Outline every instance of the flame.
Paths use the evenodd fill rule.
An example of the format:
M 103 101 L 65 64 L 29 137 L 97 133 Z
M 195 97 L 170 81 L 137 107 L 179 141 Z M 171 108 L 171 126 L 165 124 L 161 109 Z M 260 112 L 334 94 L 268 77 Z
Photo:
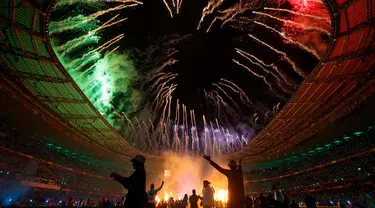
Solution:
M 168 201 L 169 199 L 169 195 L 166 191 L 164 194 L 164 201 Z
M 224 203 L 227 203 L 228 199 L 228 190 L 222 189 L 220 190 L 219 190 L 215 193 L 215 197 L 214 195 L 216 201 L 220 201 Z
M 155 199 L 157 203 L 158 205 L 160 201 L 160 199 L 158 195 L 156 195 Z

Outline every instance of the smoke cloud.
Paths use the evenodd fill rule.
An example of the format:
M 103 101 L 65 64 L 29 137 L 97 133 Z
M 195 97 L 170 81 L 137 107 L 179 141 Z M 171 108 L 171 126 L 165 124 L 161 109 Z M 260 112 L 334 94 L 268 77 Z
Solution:
M 163 189 L 159 193 L 159 198 L 164 198 L 165 194 L 166 193 L 170 194 L 170 192 L 175 199 L 179 197 L 183 198 L 184 194 L 191 195 L 193 189 L 197 190 L 197 194 L 201 195 L 202 190 L 203 186 L 203 180 L 208 180 L 215 187 L 216 191 L 224 189 L 226 190 L 228 186 L 227 183 L 227 178 L 215 169 L 206 161 L 201 157 L 197 156 L 185 155 L 178 154 L 171 152 L 167 152 L 163 154 L 164 158 L 164 170 L 168 170 L 170 175 L 168 176 L 163 172 L 164 176 L 160 177 L 163 178 L 165 183 Z M 224 168 L 228 168 L 226 160 L 221 159 L 220 161 L 217 157 L 212 159 Z M 154 182 L 157 188 L 160 182 Z

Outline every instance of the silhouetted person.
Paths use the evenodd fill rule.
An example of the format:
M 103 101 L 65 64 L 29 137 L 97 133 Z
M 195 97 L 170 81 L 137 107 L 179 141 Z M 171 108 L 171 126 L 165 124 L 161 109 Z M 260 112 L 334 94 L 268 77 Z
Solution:
M 316 208 L 316 199 L 310 195 L 306 195 L 305 199 L 306 207 L 309 208 Z
M 162 183 L 160 187 L 156 189 L 154 189 L 154 185 L 153 182 L 150 186 L 150 190 L 148 192 L 147 190 L 148 202 L 148 206 L 146 207 L 151 208 L 155 208 L 157 203 L 155 198 L 157 194 L 162 188 L 164 184 L 164 181 L 162 181 Z
M 288 197 L 282 192 L 282 194 L 284 197 L 284 208 L 290 208 L 290 201 Z
M 204 188 L 203 189 L 203 197 L 201 198 L 202 202 L 203 208 L 213 208 L 215 203 L 214 198 L 215 191 L 213 187 L 212 187 L 210 182 L 206 180 L 204 180 L 203 183 Z
M 276 205 L 276 200 L 274 199 L 274 195 L 270 193 L 269 194 L 267 197 L 267 204 L 269 208 L 271 207 L 275 207 Z
M 196 195 L 196 191 L 194 188 L 192 191 L 192 194 L 189 199 L 190 204 L 190 208 L 198 208 L 198 203 L 199 197 L 200 196 Z
M 261 208 L 266 208 L 266 199 L 264 195 L 263 194 L 262 192 L 261 195 L 259 197 L 260 203 L 261 201 Z
M 245 198 L 245 207 L 247 208 L 251 208 L 252 206 L 252 200 L 249 194 L 247 194 Z
M 221 167 L 217 164 L 211 160 L 210 156 L 206 155 L 203 158 L 210 162 L 211 165 L 220 172 L 225 175 L 228 179 L 228 203 L 227 208 L 241 208 L 243 207 L 245 202 L 244 191 L 243 177 L 242 168 L 241 164 L 242 160 L 239 161 L 239 165 L 237 167 L 236 161 L 232 160 L 230 161 L 228 165 L 230 168 L 229 170 Z
M 141 155 L 137 155 L 131 160 L 132 164 L 132 165 L 135 170 L 132 175 L 128 177 L 124 177 L 116 173 L 113 173 L 109 176 L 112 178 L 116 181 L 120 183 L 124 186 L 124 188 L 128 189 L 128 193 L 126 199 L 124 203 L 124 208 L 141 208 L 144 206 L 146 198 L 146 174 L 145 170 L 144 165 L 146 159 L 145 157 Z
M 182 207 L 185 208 L 187 207 L 188 203 L 188 196 L 189 195 L 185 194 L 183 199 L 182 202 Z
M 293 200 L 289 207 L 292 208 L 299 208 L 299 205 L 294 201 L 296 200 Z

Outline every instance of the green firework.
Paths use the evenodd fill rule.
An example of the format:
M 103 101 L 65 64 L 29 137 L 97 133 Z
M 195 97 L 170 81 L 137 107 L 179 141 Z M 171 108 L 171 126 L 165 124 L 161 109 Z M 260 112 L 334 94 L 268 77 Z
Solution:
M 111 45 L 117 43 L 122 37 L 118 36 L 109 40 L 102 35 L 104 27 L 104 23 L 94 18 L 92 14 L 84 14 L 81 10 L 79 14 L 70 13 L 68 17 L 66 15 L 62 18 L 56 18 L 57 20 L 49 24 L 49 31 L 52 38 L 51 43 L 60 61 L 87 97 L 96 108 L 113 126 L 116 125 L 117 115 L 122 113 L 131 114 L 137 112 L 143 100 L 143 96 L 140 90 L 135 88 L 135 84 L 140 80 L 140 75 L 137 71 L 134 63 L 127 52 L 111 51 L 117 45 Z M 75 2 L 69 1 L 65 1 L 57 9 L 67 10 L 63 7 Z M 83 5 L 86 1 L 80 1 Z

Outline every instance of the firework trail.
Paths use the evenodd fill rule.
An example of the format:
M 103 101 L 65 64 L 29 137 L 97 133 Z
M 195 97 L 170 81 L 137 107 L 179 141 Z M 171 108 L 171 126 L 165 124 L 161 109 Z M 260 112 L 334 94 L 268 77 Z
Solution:
M 251 11 L 255 14 L 256 14 L 269 17 L 270 18 L 280 21 L 288 25 L 294 25 L 305 30 L 312 30 L 321 32 L 326 34 L 330 36 L 331 36 L 331 33 L 327 30 L 323 28 L 319 27 L 311 26 L 307 26 L 303 24 L 289 20 L 282 19 L 266 13 L 254 11 Z
M 114 44 L 121 40 L 124 36 L 125 35 L 121 34 L 117 36 L 106 42 L 100 46 L 93 50 L 91 50 L 80 58 L 78 58 L 73 61 L 68 65 L 66 66 L 69 68 L 76 68 L 72 71 L 78 71 L 86 64 L 92 61 L 92 60 L 96 60 L 100 58 L 100 52 L 101 52 L 109 47 Z M 77 67 L 76 64 L 79 63 L 79 64 Z M 89 55 L 90 57 L 86 59 Z M 110 54 L 106 54 L 107 56 Z M 118 48 L 119 46 L 115 47 Z M 83 61 L 84 59 L 84 62 L 80 62 Z
M 59 21 L 55 22 L 51 22 L 49 26 L 50 26 L 49 31 L 50 35 L 53 34 L 65 32 L 75 29 L 78 29 L 84 27 L 87 23 L 92 22 L 94 23 L 98 21 L 95 19 L 105 14 L 118 10 L 120 10 L 132 7 L 138 6 L 140 4 L 132 4 L 130 5 L 121 5 L 104 10 L 102 10 L 88 16 L 80 15 L 78 15 L 74 17 L 70 17 L 64 20 Z
M 256 1 L 249 1 L 244 4 L 241 1 L 235 4 L 231 7 L 227 9 L 220 11 L 222 10 L 218 10 L 218 15 L 216 15 L 210 24 L 206 32 L 209 32 L 214 23 L 218 20 L 220 20 L 222 21 L 221 26 L 222 27 L 229 22 L 236 21 L 237 21 L 236 17 L 242 14 L 247 11 L 258 7 L 257 4 L 259 4 L 259 1 L 255 0 Z M 211 14 L 214 11 L 210 11 Z M 244 21 L 244 24 L 247 24 L 247 22 L 245 23 Z
M 293 61 L 289 58 L 285 52 L 282 52 L 274 48 L 268 44 L 260 40 L 254 36 L 250 34 L 247 35 L 252 38 L 265 46 L 269 48 L 275 52 L 281 55 L 286 59 L 289 64 L 291 64 L 295 72 L 297 73 L 304 78 L 308 75 L 307 74 L 299 69 Z
M 151 89 L 155 89 L 153 88 L 158 84 L 159 84 L 160 81 L 167 79 L 164 83 L 167 83 L 172 80 L 175 79 L 178 74 L 177 73 L 167 72 L 169 73 L 164 74 L 166 73 L 162 73 L 163 76 L 159 77 L 154 83 L 151 87 Z
M 110 55 L 119 49 L 120 46 L 116 46 L 115 48 L 110 51 L 105 55 L 109 56 Z
M 266 79 L 263 75 L 260 75 L 256 73 L 246 66 L 242 64 L 238 61 L 234 59 L 232 59 L 234 63 L 239 64 L 237 65 L 241 66 L 246 69 L 255 76 L 261 78 L 273 93 L 277 94 L 272 87 L 272 86 Z
M 220 103 L 218 103 L 214 96 L 213 96 L 211 92 L 207 92 L 206 90 L 202 90 L 204 91 L 204 95 L 206 100 L 212 100 L 215 104 L 216 109 L 217 109 L 216 113 L 219 115 L 220 109 Z
M 160 67 L 156 68 L 152 74 L 151 79 L 154 79 L 157 75 L 158 77 L 158 73 L 159 73 L 168 66 L 172 65 L 178 62 L 179 61 L 174 59 L 170 59 L 168 60 L 161 65 Z
M 103 29 L 117 24 L 127 19 L 127 18 L 122 19 L 111 23 L 117 16 L 113 17 L 115 18 L 112 18 L 99 27 L 97 28 L 85 35 L 74 39 L 69 41 L 63 45 L 62 46 L 58 46 L 57 48 L 59 51 L 63 51 L 60 56 L 64 56 L 68 53 L 72 52 L 75 48 L 80 47 L 82 47 L 86 41 L 89 41 L 90 43 L 90 37 L 94 36 L 97 32 Z
M 179 14 L 179 12 L 181 9 L 182 4 L 183 0 L 177 0 L 177 14 Z
M 156 104 L 155 108 L 160 105 L 159 104 L 159 103 L 161 95 L 163 95 L 164 94 L 166 89 L 168 88 L 167 86 L 165 87 L 164 88 L 165 84 L 164 82 L 162 85 L 159 85 L 155 92 L 156 93 L 157 91 L 157 93 L 154 100 L 153 101 L 151 105 L 153 107 L 155 103 L 156 103 Z
M 235 89 L 231 86 L 225 83 L 221 82 L 217 83 L 220 85 L 222 85 L 232 90 L 232 91 L 241 95 L 241 93 L 236 89 Z M 223 80 L 225 79 L 220 79 Z
M 207 92 L 205 89 L 204 91 L 205 96 L 208 100 L 212 100 L 215 105 L 213 105 L 216 109 L 216 117 L 221 118 L 221 106 L 223 106 L 225 110 L 231 114 L 232 115 L 234 115 L 235 111 L 230 107 L 228 103 L 224 101 L 224 100 L 221 96 L 216 90 L 211 90 L 213 91 Z M 224 114 L 225 116 L 227 115 L 225 114 Z
M 281 103 L 279 103 L 273 107 L 273 113 L 276 115 L 279 110 L 280 106 Z
M 54 7 L 55 9 L 66 6 L 73 5 L 78 3 L 87 4 L 100 3 L 104 2 L 111 3 L 115 2 L 120 3 L 130 3 L 143 4 L 142 2 L 134 0 L 59 0 L 55 5 Z
M 78 80 L 79 79 L 88 72 L 94 68 L 100 63 L 98 62 L 94 64 L 88 68 L 75 78 L 75 80 Z M 113 44 L 117 42 L 123 38 L 123 35 L 119 35 L 121 36 L 115 37 L 115 38 L 111 40 L 112 45 Z M 81 70 L 79 69 L 89 62 L 86 61 L 79 65 L 76 70 Z M 89 82 L 89 84 L 93 81 L 95 81 L 94 78 Z M 97 58 L 97 56 L 93 57 L 96 58 Z M 86 59 L 89 60 L 91 61 L 91 59 Z M 107 67 L 110 68 L 110 67 L 111 66 Z M 107 56 L 109 55 L 108 53 Z M 72 71 L 74 71 L 73 69 Z
M 266 64 L 266 63 L 255 56 L 242 50 L 238 48 L 235 48 L 236 52 L 241 54 L 245 54 L 243 55 L 250 57 L 254 59 L 258 62 L 262 64 L 263 66 L 268 67 L 272 67 L 274 66 L 273 62 L 272 64 Z
M 232 20 L 237 15 L 247 10 L 237 10 L 239 9 L 237 5 L 239 5 L 240 4 L 236 4 L 236 6 L 232 8 L 230 8 L 221 12 L 220 11 L 221 15 L 219 16 L 215 16 L 211 23 L 206 31 L 207 32 L 209 32 L 214 23 L 218 20 L 222 20 L 223 22 L 221 26 L 222 27 L 228 22 Z
M 178 116 L 174 116 L 178 118 L 177 119 L 175 123 L 175 125 L 179 125 L 180 121 L 180 108 L 179 99 L 177 99 L 176 108 L 176 115 Z
M 243 51 L 239 49 L 237 50 L 236 48 L 236 52 L 248 60 L 253 64 L 257 66 L 267 73 L 267 74 L 271 74 L 276 80 L 276 84 L 278 85 L 280 89 L 286 93 L 291 94 L 293 94 L 293 91 L 290 90 L 283 86 L 285 85 L 281 82 L 281 81 L 278 75 L 276 75 L 273 71 L 265 69 L 260 63 L 254 61 L 249 57 L 248 57 L 245 55 L 249 53 L 243 53 Z M 255 60 L 260 60 L 256 58 Z M 252 56 L 250 57 L 254 57 L 256 56 Z M 274 69 L 274 67 L 271 68 Z M 263 61 L 262 63 L 264 63 Z M 279 72 L 278 74 L 280 74 Z
M 172 19 L 173 17 L 173 13 L 168 3 L 167 4 L 167 0 L 163 0 L 164 3 L 167 9 L 168 10 L 171 17 Z
M 169 81 L 173 80 L 174 76 L 170 76 L 172 77 L 166 78 L 168 80 L 166 81 L 162 84 L 157 86 L 156 90 L 153 92 L 157 94 L 156 98 L 157 98 L 161 95 L 160 94 L 161 91 L 166 89 L 168 87 L 164 87 Z M 166 75 L 167 77 L 169 76 L 167 75 Z
M 225 86 L 229 88 L 233 91 L 239 94 L 240 96 L 241 101 L 247 106 L 250 108 L 252 107 L 255 108 L 255 106 L 250 100 L 248 97 L 240 87 L 234 83 L 228 80 L 222 78 L 221 81 L 220 83 L 219 81 L 219 85 L 221 85 Z M 235 87 L 233 89 L 232 85 L 233 86 Z M 245 98 L 246 100 L 243 99 Z M 230 86 L 231 84 L 232 86 Z M 227 83 L 224 83 L 225 82 Z M 235 88 L 237 89 L 234 89 Z
M 325 17 L 319 16 L 308 14 L 303 13 L 294 11 L 292 10 L 284 9 L 280 8 L 276 8 L 264 7 L 265 10 L 278 11 L 287 12 L 295 15 L 311 18 L 318 20 L 322 20 L 330 24 L 331 24 L 331 20 L 329 18 Z
M 241 55 L 241 56 L 245 58 L 253 64 L 257 66 L 267 73 L 267 74 L 271 74 L 274 78 L 275 76 L 276 81 L 279 82 L 280 82 L 280 80 L 278 76 L 272 72 L 264 68 L 261 64 L 254 61 L 250 58 L 245 55 L 247 54 L 242 53 L 241 50 L 236 50 L 237 53 Z
M 173 84 L 175 85 L 172 85 L 166 88 L 162 94 L 160 100 L 161 101 L 160 104 L 158 100 L 158 104 L 157 107 L 155 111 L 156 111 L 165 103 L 167 104 L 163 106 L 165 106 L 162 114 L 163 118 L 162 120 L 164 121 L 165 116 L 166 106 L 168 105 L 169 99 L 172 93 L 173 93 L 177 86 L 177 84 Z
M 178 86 L 175 84 L 174 86 L 173 84 L 170 86 L 165 86 L 164 88 L 164 85 L 168 82 L 174 78 L 172 76 L 169 81 L 168 79 L 166 83 L 165 81 L 163 84 L 158 86 L 158 89 L 160 90 L 154 91 L 158 93 L 157 94 L 151 106 L 153 106 L 156 101 L 156 105 L 155 108 L 158 109 L 159 109 L 160 105 L 162 105 L 163 102 L 163 98 L 164 100 L 165 96 L 168 96 L 168 89 Z M 160 103 L 161 101 L 162 103 Z
M 128 121 L 128 126 L 129 124 L 132 128 L 134 133 L 135 133 L 135 128 L 133 124 L 130 119 L 129 119 L 125 113 L 126 112 L 122 112 L 122 113 L 127 121 Z
M 225 94 L 228 99 L 231 100 L 234 105 L 234 107 L 235 105 L 238 110 L 240 110 L 240 109 L 237 104 L 238 103 L 234 102 L 234 99 L 230 96 L 229 96 L 225 90 L 215 83 L 212 83 L 212 85 L 216 87 L 222 92 L 224 93 L 222 94 Z
M 207 3 L 209 4 L 203 9 L 200 21 L 199 22 L 197 28 L 197 30 L 199 30 L 201 26 L 201 24 L 204 20 L 204 19 L 207 15 L 212 14 L 215 10 L 217 8 L 222 4 L 224 0 L 211 0 Z
M 305 46 L 299 42 L 293 40 L 288 37 L 283 33 L 263 23 L 262 23 L 255 21 L 254 22 L 254 23 L 262 26 L 270 30 L 275 32 L 281 36 L 283 38 L 288 41 L 288 42 L 298 46 L 302 49 L 312 54 L 319 60 L 320 60 L 320 57 L 316 51 Z
M 243 53 L 239 55 L 245 55 L 254 59 L 265 67 L 270 67 L 274 69 L 279 75 L 283 80 L 285 83 L 294 88 L 295 86 L 294 84 L 289 81 L 287 77 L 284 73 L 280 71 L 276 65 L 272 63 L 270 64 L 266 64 L 266 63 L 255 56 L 240 49 L 236 48 L 235 49 L 235 50 L 241 52 L 239 53 Z
M 161 107 L 164 102 L 164 99 L 168 94 L 170 86 L 167 86 L 163 87 L 159 90 L 157 95 L 154 101 L 152 104 L 152 107 L 154 102 L 156 102 L 155 111 L 156 111 Z M 164 86 L 164 85 L 165 84 L 161 85 Z
M 163 2 L 167 9 L 169 13 L 171 18 L 175 17 L 174 16 L 172 9 L 173 8 L 176 12 L 176 14 L 180 14 L 178 13 L 180 12 L 183 0 L 177 0 L 177 3 L 176 0 L 172 0 L 172 8 L 171 7 L 167 1 L 168 0 L 163 0 Z

